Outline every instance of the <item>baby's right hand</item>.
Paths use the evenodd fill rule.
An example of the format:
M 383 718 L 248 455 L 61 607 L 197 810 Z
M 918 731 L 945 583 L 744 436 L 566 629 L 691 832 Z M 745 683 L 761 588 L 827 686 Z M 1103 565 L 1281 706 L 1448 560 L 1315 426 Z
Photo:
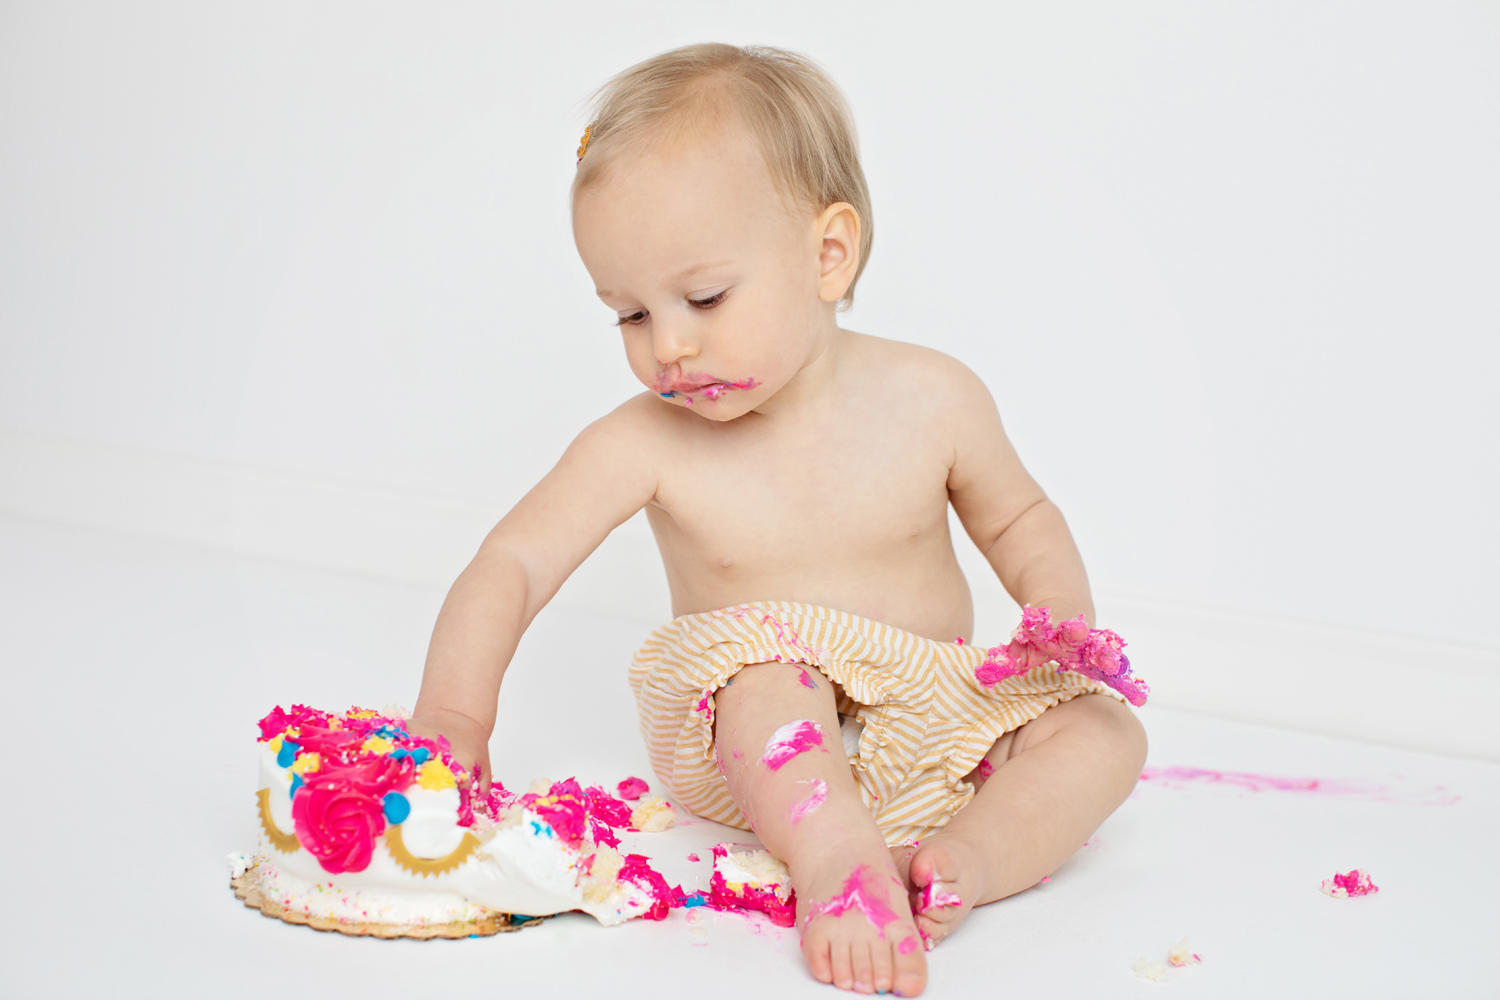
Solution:
M 405 729 L 414 735 L 435 740 L 440 736 L 446 738 L 455 761 L 466 769 L 471 776 L 477 773 L 480 777 L 478 792 L 482 795 L 487 794 L 490 784 L 491 770 L 488 752 L 488 733 L 481 724 L 464 714 L 449 710 L 439 709 L 405 720 Z

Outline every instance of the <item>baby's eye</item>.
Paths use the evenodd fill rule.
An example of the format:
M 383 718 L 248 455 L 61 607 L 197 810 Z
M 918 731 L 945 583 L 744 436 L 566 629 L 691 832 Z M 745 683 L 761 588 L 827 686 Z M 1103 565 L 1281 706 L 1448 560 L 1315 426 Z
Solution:
M 648 314 L 646 310 L 639 310 L 631 314 L 620 316 L 615 325 L 617 326 L 629 324 L 630 325 L 638 325 L 643 322 Z
M 725 289 L 708 298 L 699 300 L 691 298 L 688 300 L 693 307 L 700 309 L 710 309 L 721 303 L 727 295 L 728 289 Z

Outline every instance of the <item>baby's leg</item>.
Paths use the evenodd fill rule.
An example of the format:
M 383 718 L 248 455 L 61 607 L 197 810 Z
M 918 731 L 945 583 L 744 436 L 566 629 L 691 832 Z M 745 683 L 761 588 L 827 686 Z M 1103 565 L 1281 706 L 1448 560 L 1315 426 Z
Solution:
M 995 901 L 1035 885 L 1073 854 L 1130 793 L 1139 777 L 1147 754 L 1144 729 L 1129 709 L 1106 695 L 1086 695 L 1058 705 L 997 741 L 986 756 L 994 770 L 981 786 L 974 798 L 939 831 L 905 854 L 909 863 L 908 880 L 922 910 L 921 890 L 932 884 L 929 906 L 916 918 L 924 935 L 933 945 L 954 930 L 973 906 Z
M 816 979 L 859 992 L 892 991 L 908 997 L 920 993 L 926 983 L 926 964 L 903 883 L 899 879 L 884 840 L 860 796 L 841 743 L 832 685 L 814 670 L 775 662 L 746 666 L 716 696 L 715 739 L 730 793 L 768 850 L 787 863 L 798 899 L 797 911 L 804 953 Z M 784 728 L 808 719 L 822 730 L 821 746 L 804 749 L 811 726 L 800 726 L 801 739 Z M 781 750 L 770 747 L 781 737 Z

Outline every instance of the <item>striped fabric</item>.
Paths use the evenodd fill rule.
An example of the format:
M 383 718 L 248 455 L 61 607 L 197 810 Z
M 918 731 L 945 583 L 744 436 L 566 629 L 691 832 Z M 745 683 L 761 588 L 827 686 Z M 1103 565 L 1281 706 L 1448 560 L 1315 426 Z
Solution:
M 715 692 L 743 666 L 767 661 L 800 662 L 817 668 L 836 685 L 839 714 L 857 718 L 864 726 L 857 755 L 849 761 L 862 794 L 889 845 L 925 836 L 939 828 L 973 797 L 974 787 L 965 779 L 998 737 L 1039 716 L 1045 709 L 1084 693 L 1118 694 L 1101 684 L 1044 666 L 985 690 L 974 676 L 986 653 L 982 648 L 932 640 L 843 612 L 797 603 L 765 602 L 682 616 L 656 630 L 635 655 L 630 676 L 653 769 L 674 800 L 701 817 L 749 830 L 718 769 L 712 731 Z

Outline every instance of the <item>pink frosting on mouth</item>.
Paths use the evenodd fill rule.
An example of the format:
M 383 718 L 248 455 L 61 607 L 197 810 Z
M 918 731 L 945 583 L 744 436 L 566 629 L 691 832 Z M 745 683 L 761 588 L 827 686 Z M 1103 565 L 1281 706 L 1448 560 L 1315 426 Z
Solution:
M 880 877 L 871 866 L 861 864 L 855 867 L 843 886 L 843 891 L 823 904 L 811 903 L 809 907 L 809 917 L 836 916 L 851 910 L 859 910 L 884 938 L 884 927 L 899 918 L 886 902 L 880 892 Z
M 805 818 L 818 811 L 827 799 L 827 783 L 822 779 L 814 778 L 808 782 L 811 786 L 811 791 L 808 796 L 792 805 L 790 813 L 791 823 L 795 825 Z
M 1073 671 L 1111 687 L 1137 707 L 1145 704 L 1151 690 L 1143 680 L 1131 676 L 1130 660 L 1123 654 L 1124 640 L 1111 630 L 1090 629 L 1081 615 L 1055 626 L 1051 624 L 1050 608 L 1025 605 L 1021 623 L 1012 634 L 1012 642 L 987 649 L 985 661 L 974 673 L 981 684 L 989 687 L 1055 660 L 1059 672 Z
M 768 740 L 760 761 L 773 771 L 778 770 L 791 759 L 814 748 L 827 752 L 823 747 L 824 730 L 815 720 L 802 719 L 786 724 L 776 730 Z
M 752 377 L 736 380 L 723 380 L 700 373 L 690 373 L 673 378 L 664 370 L 657 375 L 653 388 L 662 398 L 681 397 L 685 405 L 692 406 L 695 394 L 711 401 L 717 401 L 728 391 L 745 391 L 760 386 L 760 382 Z

